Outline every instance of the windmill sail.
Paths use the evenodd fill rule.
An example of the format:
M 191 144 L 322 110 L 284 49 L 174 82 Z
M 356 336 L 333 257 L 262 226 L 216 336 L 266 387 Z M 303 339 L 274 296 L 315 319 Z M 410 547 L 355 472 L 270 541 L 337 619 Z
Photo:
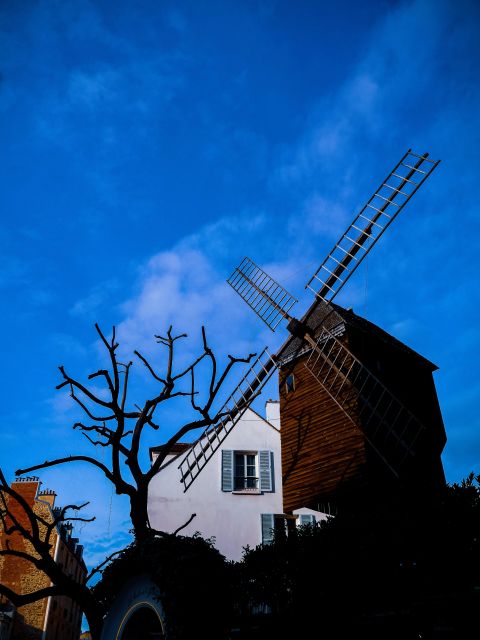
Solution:
M 289 320 L 288 329 L 292 334 L 305 340 L 313 350 L 305 366 L 354 423 L 359 419 L 366 439 L 395 475 L 414 453 L 414 446 L 424 428 L 417 418 L 324 327 L 317 343 L 304 324 L 291 316 L 290 312 L 297 300 L 249 258 L 244 258 L 227 281 L 273 332 L 283 319 Z M 328 304 L 341 289 L 384 232 L 439 163 L 430 159 L 427 153 L 420 155 L 408 150 L 362 209 L 306 285 L 319 298 Z M 224 406 L 227 413 L 233 405 L 231 417 L 223 420 L 202 434 L 179 466 L 186 491 L 245 411 L 252 399 L 258 395 L 276 366 L 269 353 L 258 375 L 252 372 L 252 380 L 242 393 L 239 386 Z M 235 400 L 236 392 L 240 400 Z
M 397 477 L 401 469 L 415 453 L 415 443 L 425 428 L 417 418 L 326 328 L 322 328 L 321 334 L 305 365 L 308 370 L 355 425 L 360 426 L 366 439 Z
M 284 317 L 289 319 L 289 313 L 297 300 L 290 294 L 277 282 L 246 256 L 227 281 L 232 287 L 267 325 L 273 332 Z
M 428 158 L 428 154 L 418 155 L 409 150 L 381 184 L 336 244 L 306 285 L 317 296 L 327 302 L 332 301 L 384 232 L 397 216 L 413 195 L 434 170 L 439 163 Z
M 218 449 L 234 427 L 239 421 L 254 399 L 258 396 L 275 369 L 276 363 L 266 347 L 255 361 L 218 412 L 218 414 L 224 416 L 218 423 L 208 428 L 192 446 L 180 465 L 181 481 L 184 485 L 184 492 L 188 489 L 210 459 Z

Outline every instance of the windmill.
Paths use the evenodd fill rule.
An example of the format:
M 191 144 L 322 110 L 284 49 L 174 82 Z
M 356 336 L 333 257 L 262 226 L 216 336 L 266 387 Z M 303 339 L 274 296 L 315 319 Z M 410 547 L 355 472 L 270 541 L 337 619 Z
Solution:
M 432 161 L 427 153 L 419 155 L 408 150 L 370 198 L 306 284 L 306 288 L 316 295 L 310 310 L 319 305 L 322 312 L 320 325 L 313 330 L 306 321 L 295 318 L 291 312 L 297 301 L 292 295 L 249 258 L 244 258 L 227 281 L 273 332 L 285 319 L 289 332 L 307 355 L 304 364 L 313 380 L 320 386 L 354 426 L 362 431 L 361 435 L 395 478 L 416 454 L 416 445 L 425 429 L 422 423 L 336 335 L 333 300 L 389 226 L 414 194 L 431 174 L 440 161 Z M 266 348 L 228 399 L 222 411 L 231 411 L 231 416 L 203 433 L 180 464 L 181 480 L 186 491 L 257 395 L 280 363 Z

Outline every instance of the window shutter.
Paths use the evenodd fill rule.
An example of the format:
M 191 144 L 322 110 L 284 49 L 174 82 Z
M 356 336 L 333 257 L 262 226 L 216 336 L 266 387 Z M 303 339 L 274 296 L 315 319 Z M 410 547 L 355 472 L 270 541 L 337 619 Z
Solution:
M 222 491 L 229 492 L 233 492 L 233 450 L 222 450 L 222 478 L 221 482 L 222 486 Z
M 261 522 L 262 540 L 262 544 L 268 544 L 273 541 L 274 533 L 274 514 L 261 514 Z
M 272 484 L 272 466 L 271 461 L 273 454 L 269 451 L 259 451 L 259 466 L 260 486 L 260 490 L 266 492 L 272 492 L 273 489 Z

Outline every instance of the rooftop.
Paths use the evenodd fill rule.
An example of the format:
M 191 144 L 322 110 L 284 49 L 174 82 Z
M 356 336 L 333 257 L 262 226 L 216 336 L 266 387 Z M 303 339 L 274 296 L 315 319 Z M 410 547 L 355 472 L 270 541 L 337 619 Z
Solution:
M 336 335 L 343 333 L 346 327 L 352 327 L 362 332 L 373 334 L 381 341 L 414 357 L 433 372 L 438 367 L 427 359 L 373 323 L 354 313 L 352 309 L 347 309 L 332 303 L 328 305 L 321 300 L 316 300 L 307 311 L 302 320 L 312 330 L 315 337 L 319 337 L 322 326 Z M 281 361 L 285 362 L 301 355 L 308 347 L 304 340 L 290 336 L 279 350 L 277 354 Z

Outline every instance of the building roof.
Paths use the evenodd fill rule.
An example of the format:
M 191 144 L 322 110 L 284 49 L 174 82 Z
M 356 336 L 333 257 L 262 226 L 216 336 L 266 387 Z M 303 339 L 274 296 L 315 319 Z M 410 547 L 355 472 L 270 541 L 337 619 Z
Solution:
M 335 335 L 342 334 L 346 327 L 351 327 L 365 333 L 373 334 L 379 340 L 414 357 L 432 371 L 439 369 L 436 365 L 370 321 L 354 313 L 352 309 L 346 309 L 333 303 L 328 304 L 318 299 L 311 306 L 301 320 L 312 330 L 315 337 L 319 337 L 322 327 L 325 327 Z M 304 340 L 291 336 L 287 340 L 278 351 L 277 355 L 281 362 L 290 361 L 310 349 Z
M 180 442 L 175 444 L 170 447 L 168 455 L 178 455 L 182 453 L 191 447 L 193 443 L 186 443 Z M 165 448 L 165 444 L 156 446 L 149 448 L 150 456 L 151 461 L 154 454 L 158 454 L 163 452 Z
M 180 442 L 173 445 L 169 450 L 168 455 L 173 455 L 172 459 L 163 464 L 166 466 L 175 459 L 179 457 L 196 443 L 192 442 L 187 443 L 183 442 Z M 254 409 L 250 406 L 246 409 L 252 412 L 270 428 L 279 433 L 279 429 L 276 427 Z M 153 463 L 153 455 L 163 452 L 166 445 L 162 445 L 154 446 L 149 448 L 150 461 Z M 272 402 L 279 402 L 277 401 L 269 400 Z

